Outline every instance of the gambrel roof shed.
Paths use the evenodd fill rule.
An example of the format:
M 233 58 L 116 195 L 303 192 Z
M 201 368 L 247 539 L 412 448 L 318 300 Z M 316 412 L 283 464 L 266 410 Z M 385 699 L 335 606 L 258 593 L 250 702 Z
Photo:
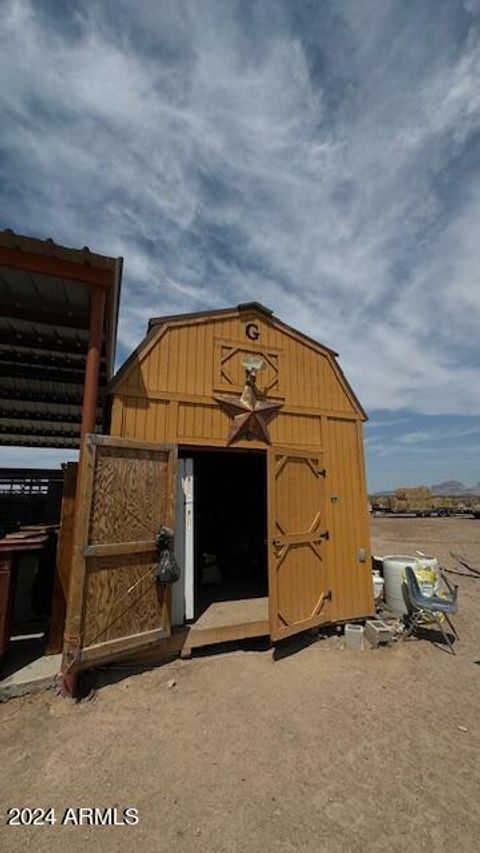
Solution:
M 338 364 L 336 353 L 283 322 L 258 302 L 227 309 L 152 318 L 143 341 L 122 366 L 110 384 L 111 414 L 110 436 L 91 437 L 84 463 L 88 485 L 84 537 L 76 551 L 77 592 L 70 621 L 82 661 L 108 659 L 119 648 L 123 653 L 153 644 L 158 653 L 181 635 L 184 653 L 196 646 L 267 634 L 275 641 L 312 627 L 371 616 L 374 612 L 362 430 L 365 413 Z M 155 539 L 160 525 L 174 526 L 175 550 L 181 578 L 162 596 L 155 585 L 157 562 Z

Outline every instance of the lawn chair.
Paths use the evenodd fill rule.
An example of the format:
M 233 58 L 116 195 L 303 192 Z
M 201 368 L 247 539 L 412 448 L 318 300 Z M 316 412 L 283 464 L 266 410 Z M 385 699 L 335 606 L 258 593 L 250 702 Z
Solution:
M 422 594 L 413 567 L 407 566 L 405 570 L 408 593 L 412 609 L 410 617 L 410 622 L 402 638 L 408 638 L 418 626 L 423 616 L 431 616 L 439 627 L 445 640 L 454 655 L 455 650 L 449 636 L 444 628 L 439 614 L 443 614 L 455 637 L 458 641 L 459 636 L 449 617 L 458 611 L 457 599 L 458 587 L 451 584 L 442 572 L 442 577 L 451 595 L 445 598 L 435 595 L 428 597 Z

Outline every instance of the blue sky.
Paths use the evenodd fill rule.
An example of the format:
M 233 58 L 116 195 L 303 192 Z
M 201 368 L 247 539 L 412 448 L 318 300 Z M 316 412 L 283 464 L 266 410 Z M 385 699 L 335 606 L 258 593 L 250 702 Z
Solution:
M 286 320 L 340 352 L 341 364 L 372 419 L 366 429 L 370 489 L 455 478 L 473 483 L 480 479 L 480 285 L 480 0 L 162 0 L 59 2 L 52 0 L 3 0 L 0 36 L 0 226 L 125 258 L 119 361 L 140 341 L 150 315 L 230 305 L 256 298 Z M 0 464 L 39 464 L 33 451 L 0 449 Z

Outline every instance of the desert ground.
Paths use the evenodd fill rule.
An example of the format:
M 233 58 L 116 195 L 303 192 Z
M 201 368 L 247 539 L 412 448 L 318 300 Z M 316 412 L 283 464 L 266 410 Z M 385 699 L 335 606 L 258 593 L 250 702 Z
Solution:
M 395 643 L 390 649 L 348 651 L 337 637 L 289 642 L 275 660 L 264 642 L 257 642 L 136 673 L 117 667 L 115 681 L 98 686 L 91 700 L 75 703 L 60 699 L 50 692 L 11 700 L 0 707 L 2 806 L 54 807 L 59 820 L 68 806 L 135 807 L 139 813 L 139 825 L 110 827 L 1 827 L 3 851 L 132 851 L 226 852 L 373 851 L 478 851 L 480 839 L 480 578 L 450 575 L 459 586 L 460 611 L 455 621 L 460 635 L 456 657 L 425 639 Z M 372 518 L 373 552 L 380 555 L 421 550 L 438 556 L 446 566 L 456 566 L 449 549 L 465 552 L 476 565 L 480 565 L 480 522 L 469 519 L 414 519 Z

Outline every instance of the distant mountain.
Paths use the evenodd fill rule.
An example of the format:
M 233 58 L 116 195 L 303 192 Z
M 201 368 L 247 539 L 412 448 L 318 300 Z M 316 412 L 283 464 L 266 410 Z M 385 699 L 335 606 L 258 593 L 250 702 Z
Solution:
M 452 480 L 439 483 L 431 486 L 431 490 L 434 495 L 447 495 L 451 496 L 460 495 L 480 495 L 480 482 L 471 488 L 460 481 Z

